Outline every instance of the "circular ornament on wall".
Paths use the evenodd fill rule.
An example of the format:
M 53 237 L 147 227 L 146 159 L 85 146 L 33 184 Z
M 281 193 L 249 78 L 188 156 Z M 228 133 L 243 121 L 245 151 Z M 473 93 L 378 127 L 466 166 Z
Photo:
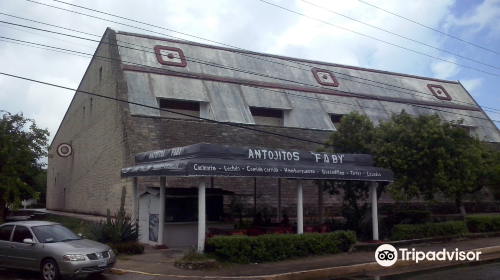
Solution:
M 72 153 L 72 147 L 68 144 L 66 143 L 62 143 L 58 145 L 57 150 L 57 154 L 61 157 L 67 157 L 71 155 Z

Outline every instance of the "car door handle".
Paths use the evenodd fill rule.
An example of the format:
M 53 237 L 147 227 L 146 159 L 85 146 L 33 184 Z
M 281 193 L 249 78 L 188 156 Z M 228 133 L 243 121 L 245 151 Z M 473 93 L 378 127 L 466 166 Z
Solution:
M 11 245 L 10 248 L 15 248 L 15 246 Z

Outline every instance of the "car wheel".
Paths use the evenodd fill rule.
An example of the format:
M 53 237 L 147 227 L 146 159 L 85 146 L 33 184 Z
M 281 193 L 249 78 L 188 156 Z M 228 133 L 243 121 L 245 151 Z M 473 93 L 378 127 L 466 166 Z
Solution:
M 47 259 L 49 260 L 44 261 L 42 265 L 41 270 L 42 276 L 44 280 L 58 280 L 60 279 L 60 275 L 59 270 L 57 263 L 53 260 L 51 259 Z

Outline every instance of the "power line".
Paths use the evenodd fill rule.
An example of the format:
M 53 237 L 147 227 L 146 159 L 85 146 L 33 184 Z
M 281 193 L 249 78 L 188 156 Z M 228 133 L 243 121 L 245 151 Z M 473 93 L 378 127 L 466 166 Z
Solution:
M 58 28 L 62 28 L 66 30 L 73 31 L 79 33 L 85 34 L 87 35 L 100 37 L 100 36 L 88 33 L 81 31 L 76 30 L 68 28 L 61 27 L 59 26 L 46 23 L 38 21 L 28 19 L 12 15 L 3 13 L 0 12 L 1 15 L 3 15 L 19 19 L 26 20 L 37 23 L 54 27 Z
M 48 46 L 46 48 L 39 46 L 33 46 L 33 43 L 25 42 L 27 43 L 19 42 L 14 42 L 17 41 L 17 40 L 1 36 L 0 37 L 0 41 L 2 41 L 14 44 L 37 48 L 45 50 L 57 52 L 65 54 L 73 55 L 88 58 L 89 56 L 90 55 L 82 56 L 84 55 L 79 55 L 74 53 L 70 53 L 65 51 L 56 50 L 52 49 L 54 47 Z M 75 51 L 70 51 L 73 52 Z
M 497 52 L 478 45 L 464 40 L 446 33 L 439 30 L 425 25 L 415 21 L 402 16 L 371 4 L 361 0 L 358 0 L 358 1 L 375 8 L 381 10 L 385 12 L 406 20 L 421 26 L 439 33 L 446 36 L 450 37 L 454 39 L 476 47 L 496 54 L 500 54 L 500 53 Z
M 495 76 L 500 77 L 500 75 L 485 71 L 475 68 L 467 66 L 444 59 L 434 56 L 430 55 L 420 52 L 404 47 L 379 39 L 368 35 L 339 26 L 301 13 L 295 11 L 275 4 L 262 0 L 258 0 L 272 6 L 282 9 L 313 20 L 333 26 L 353 33 L 372 39 L 378 41 L 412 52 L 429 57 L 449 63 L 457 65 L 466 68 L 484 73 Z
M 245 51 L 254 54 L 262 56 L 262 54 L 257 53 L 222 43 L 206 39 L 169 29 L 138 21 L 92 9 L 56 0 L 53 1 L 88 10 L 127 20 L 162 29 L 201 39 Z M 190 42 L 194 43 L 194 42 L 166 34 L 153 31 L 117 22 L 85 14 L 79 12 L 73 11 L 58 7 L 52 6 L 47 4 L 41 3 L 31 0 L 27 0 L 27 1 L 70 12 L 103 20 L 123 25 L 134 28 L 151 32 L 178 39 L 182 41 Z M 417 92 L 417 91 L 376 81 L 374 81 L 334 71 L 331 71 L 334 73 L 362 80 L 364 80 L 384 85 L 405 90 Z M 288 67 L 300 69 L 306 71 L 310 71 L 310 69 L 305 69 L 291 66 L 286 64 L 278 63 L 273 61 L 267 60 L 257 57 L 246 55 L 247 54 L 237 53 L 244 56 L 248 56 L 253 58 L 283 65 Z M 393 89 L 382 87 L 370 84 L 368 85 L 399 92 Z M 294 62 L 294 63 L 310 67 L 315 67 L 310 65 Z M 459 101 L 457 102 L 472 105 L 477 105 L 475 104 Z M 420 92 L 425 95 L 431 96 L 431 94 Z M 357 83 L 366 84 L 358 81 L 352 81 Z M 400 93 L 415 95 L 410 93 L 404 92 Z M 489 108 L 495 110 L 497 109 L 491 108 Z
M 323 89 L 323 87 L 318 86 L 304 83 L 293 80 L 284 79 L 284 78 L 275 77 L 254 72 L 229 66 L 222 65 L 207 61 L 189 57 L 190 56 L 186 56 L 187 60 L 197 63 L 203 64 L 215 67 L 237 71 L 245 73 L 264 77 L 269 78 L 276 79 L 299 84 L 314 88 Z M 405 88 L 375 81 L 354 76 L 341 73 L 340 72 L 332 71 L 334 73 L 375 83 L 393 87 L 422 94 L 426 98 L 434 100 L 433 96 L 429 93 L 420 92 L 415 90 Z M 95 42 L 99 42 L 104 44 L 113 45 L 106 42 L 101 42 L 97 40 L 90 39 L 68 34 L 33 27 L 6 22 L 0 20 L 0 23 L 5 23 L 46 32 L 53 33 L 60 35 L 72 37 L 79 39 L 87 40 Z M 351 81 L 358 83 L 376 87 L 393 91 L 411 95 L 418 96 L 410 92 L 404 92 L 393 89 L 371 84 L 358 81 Z M 122 47 L 143 52 L 153 53 L 142 49 L 143 46 L 117 40 L 118 41 L 130 45 L 141 47 L 141 49 L 137 49 L 124 46 L 120 46 Z M 298 69 L 309 72 L 311 70 L 297 67 L 290 66 L 285 64 L 274 62 L 280 65 Z M 466 102 L 457 100 L 456 103 L 462 103 L 475 106 L 476 104 Z M 356 93 L 345 92 L 351 94 L 356 95 Z M 343 93 L 344 91 L 336 90 Z M 340 77 L 338 78 L 346 80 Z
M 2 72 L 0 72 L 0 75 L 4 75 L 19 79 L 25 80 L 37 83 L 55 87 L 73 91 L 76 93 L 82 93 L 107 99 L 124 103 L 140 106 L 147 108 L 163 111 L 180 115 L 192 118 L 199 119 L 210 122 L 245 129 L 263 133 L 295 140 L 307 142 L 320 145 L 325 145 L 325 143 L 318 142 L 314 141 L 281 134 L 265 131 L 233 123 L 223 122 L 206 118 L 192 116 L 187 114 L 172 111 L 167 109 L 155 107 L 138 103 L 107 96 L 102 95 L 85 91 L 74 89 L 67 87 L 32 79 L 14 75 Z
M 350 106 L 364 108 L 377 110 L 381 110 L 385 112 L 385 110 L 381 109 L 363 106 L 358 105 L 358 106 L 346 103 L 339 102 L 322 99 L 310 97 L 306 97 L 299 95 L 296 96 L 301 98 L 314 100 L 319 101 L 334 103 L 344 104 Z M 457 115 L 465 116 L 478 119 L 491 120 L 486 118 L 481 118 L 474 116 L 463 114 L 447 111 L 441 109 L 431 108 L 414 104 L 404 103 L 405 104 L 412 106 L 420 107 L 436 111 L 451 113 Z M 42 29 L 34 28 L 35 29 L 44 31 L 48 32 L 52 32 L 57 34 L 69 36 L 81 39 L 89 40 L 97 42 L 99 41 L 94 40 L 66 34 L 50 31 Z M 259 73 L 252 73 L 258 75 L 272 78 L 281 79 L 274 77 L 266 76 Z M 217 64 L 211 63 L 206 65 L 218 67 Z M 54 47 L 53 48 L 62 50 L 66 51 L 70 51 L 72 50 L 68 50 Z M 289 95 L 296 95 L 289 93 L 281 92 Z M 10 24 L 21 26 L 17 24 L 9 23 Z M 27 28 L 31 28 L 33 27 L 22 26 Z M 206 64 L 206 63 L 197 62 L 197 63 Z M 134 49 L 129 47 L 128 48 L 135 50 L 139 49 Z M 225 65 L 224 68 L 229 69 Z M 140 50 L 138 51 L 142 51 L 147 52 L 144 50 Z M 89 55 L 89 54 L 82 53 L 82 54 Z M 245 72 L 251 73 L 247 71 L 242 71 Z M 104 42 L 101 43 L 110 44 Z M 170 72 L 176 72 L 175 70 Z M 6 39 L 15 40 L 8 38 Z M 30 44 L 35 44 L 34 42 Z M 137 64 L 143 66 L 145 65 Z M 149 68 L 154 68 L 153 66 Z M 311 86 L 313 85 L 305 84 Z M 279 92 L 281 91 L 277 91 L 275 92 Z M 107 59 L 109 58 L 104 58 Z M 130 63 L 132 62 L 127 62 Z M 261 87 L 256 87 L 259 88 Z M 267 90 L 269 89 L 264 89 Z M 345 92 L 348 93 L 350 92 Z M 394 112 L 397 113 L 399 112 Z
M 380 110 L 385 112 L 387 110 L 376 108 L 350 104 L 337 101 L 333 101 L 325 99 L 321 99 L 316 97 L 309 97 L 296 94 L 283 92 L 279 91 L 274 91 L 277 92 L 283 93 L 305 99 L 314 100 L 319 102 L 334 103 L 342 104 L 354 107 L 364 108 L 376 110 Z M 469 115 L 445 111 L 441 109 L 425 107 L 426 106 L 419 106 L 415 104 L 403 103 L 407 105 L 425 108 L 437 111 L 447 112 L 450 113 L 474 118 L 488 120 L 490 120 L 486 118 L 481 118 Z M 156 69 L 164 69 L 160 68 L 152 67 L 136 63 L 125 61 L 120 61 L 120 64 L 124 62 L 141 66 L 145 66 L 149 68 Z M 90 55 L 85 53 L 64 49 L 56 47 L 51 47 L 58 50 L 74 52 L 79 54 Z M 52 46 L 48 46 L 29 42 L 23 41 L 23 42 L 35 45 L 39 45 L 45 47 L 50 47 Z M 259 73 L 249 73 L 265 77 L 274 78 L 269 76 L 263 75 Z M 21 42 L 22 41 L 5 37 L 0 37 L 3 38 Z M 127 47 L 134 50 L 147 52 L 148 51 Z M 204 78 L 191 73 L 190 75 L 195 76 L 199 78 Z M 103 42 L 103 43 L 115 46 L 118 46 L 113 44 Z M 180 72 L 171 70 L 169 72 L 178 73 Z M 103 59 L 111 60 L 110 58 L 102 57 Z M 207 63 L 196 62 L 201 64 L 205 64 Z M 96 40 L 88 39 L 87 40 L 95 41 Z M 211 63 L 207 65 L 214 66 Z M 215 64 L 215 67 L 219 66 Z M 262 88 L 261 86 L 256 88 Z M 62 34 L 61 32 L 57 34 Z M 343 92 L 342 90 L 338 92 Z M 69 36 L 76 37 L 71 35 Z M 354 96 L 357 94 L 353 94 Z M 349 93 L 350 92 L 344 92 Z
M 93 47 L 92 47 L 84 45 L 69 41 L 58 38 L 48 36 L 25 30 L 24 30 L 10 26 L 5 25 L 1 24 L 0 25 L 1 26 L 12 29 L 16 30 L 33 34 L 44 37 L 50 38 L 52 39 L 61 41 L 73 44 L 75 44 L 86 47 L 91 48 L 95 48 Z M 0 14 L 2 14 L 1 12 Z
M 232 48 L 244 51 L 250 53 L 262 56 L 264 54 L 257 53 L 237 47 L 222 43 L 199 37 L 158 26 L 146 23 L 140 21 L 134 20 L 104 12 L 72 4 L 57 0 L 53 0 L 53 1 L 80 8 L 85 9 L 115 17 L 146 25 L 173 32 L 196 38 L 215 43 L 221 45 L 228 46 Z M 144 29 L 113 21 L 89 15 L 53 6 L 47 4 L 41 3 L 31 0 L 27 0 L 27 1 L 66 11 L 99 19 L 143 30 L 146 30 Z M 376 83 L 385 85 L 396 88 L 417 92 L 417 91 L 401 87 L 370 80 L 334 71 L 331 71 L 334 73 L 358 79 L 370 81 Z M 262 58 L 244 54 L 242 53 L 237 53 L 243 56 L 246 56 L 261 60 L 286 66 L 288 67 L 300 69 L 305 71 L 309 71 L 311 69 L 304 69 L 285 64 L 279 63 L 274 61 L 262 59 Z M 178 39 L 182 41 L 196 43 L 191 41 L 180 38 L 166 34 L 153 31 L 148 31 L 154 33 Z M 295 64 L 303 65 L 309 67 L 314 67 L 307 64 L 301 63 L 294 61 Z M 481 106 L 482 108 L 486 108 L 494 110 L 498 110 L 498 109 Z M 459 101 L 458 102 L 467 104 L 472 105 L 477 105 Z M 399 92 L 393 89 L 384 88 L 390 90 Z M 427 95 L 431 95 L 427 93 L 418 92 Z M 354 81 L 352 82 L 362 83 L 358 81 Z
M 441 51 L 464 59 L 496 69 L 500 69 L 500 67 L 498 67 L 485 63 L 466 57 L 446 50 L 427 44 L 407 37 L 378 27 L 361 21 L 356 19 L 339 13 L 323 7 L 309 2 L 305 0 L 301 0 L 301 1 L 316 7 L 330 12 L 349 19 L 376 29 L 410 41 Z
M 386 112 L 384 109 L 379 109 L 377 108 L 351 104 L 342 102 L 325 99 L 321 99 L 316 97 L 303 96 L 299 94 L 295 94 L 287 92 L 269 89 L 256 86 L 242 85 L 243 86 L 251 87 L 273 92 L 281 93 L 297 97 L 298 98 L 313 100 L 315 101 L 329 103 L 336 103 L 353 107 L 358 108 L 363 108 L 375 110 L 380 110 Z M 472 118 L 488 120 L 496 122 L 500 122 L 496 120 L 492 120 L 488 118 L 483 118 L 454 112 L 446 111 L 442 109 L 437 109 L 433 107 L 429 107 L 421 105 L 405 103 L 404 104 L 412 106 L 419 107 L 435 111 L 449 113 L 456 115 L 466 116 Z M 122 63 L 124 62 L 141 66 L 146 66 L 147 68 L 158 69 L 164 69 L 160 68 L 148 66 L 142 64 L 125 61 L 94 55 L 98 60 L 115 61 Z M 35 43 L 27 42 L 27 43 L 35 45 L 52 48 L 68 52 L 72 52 L 89 56 L 92 56 L 90 54 L 59 48 Z M 21 40 L 13 39 L 4 37 L 0 37 L 20 42 L 26 42 Z M 195 74 L 189 74 L 195 77 L 204 78 Z M 177 73 L 181 73 L 173 70 L 169 70 L 169 72 Z M 489 128 L 491 127 L 480 126 L 476 127 L 482 127 Z M 395 113 L 400 113 L 398 112 L 392 111 Z M 152 108 L 157 108 L 156 106 Z

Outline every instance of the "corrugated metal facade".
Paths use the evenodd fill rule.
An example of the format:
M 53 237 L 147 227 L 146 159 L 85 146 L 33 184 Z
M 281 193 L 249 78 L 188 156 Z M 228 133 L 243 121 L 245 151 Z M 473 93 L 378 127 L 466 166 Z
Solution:
M 205 45 L 195 44 L 119 32 L 117 38 L 126 80 L 128 85 L 128 96 L 130 101 L 156 107 L 160 98 L 179 100 L 195 101 L 206 105 L 207 111 L 201 116 L 218 121 L 251 124 L 255 123 L 249 107 L 280 109 L 285 112 L 284 126 L 325 130 L 336 130 L 330 118 L 331 114 L 343 115 L 355 110 L 366 115 L 376 124 L 403 110 L 413 115 L 437 113 L 444 121 L 464 119 L 464 125 L 470 127 L 482 140 L 490 142 L 500 142 L 500 132 L 460 83 L 345 66 L 260 54 L 251 53 Z M 160 116 L 159 111 L 130 104 L 132 114 L 151 116 Z M 155 53 L 155 48 L 166 48 Z

